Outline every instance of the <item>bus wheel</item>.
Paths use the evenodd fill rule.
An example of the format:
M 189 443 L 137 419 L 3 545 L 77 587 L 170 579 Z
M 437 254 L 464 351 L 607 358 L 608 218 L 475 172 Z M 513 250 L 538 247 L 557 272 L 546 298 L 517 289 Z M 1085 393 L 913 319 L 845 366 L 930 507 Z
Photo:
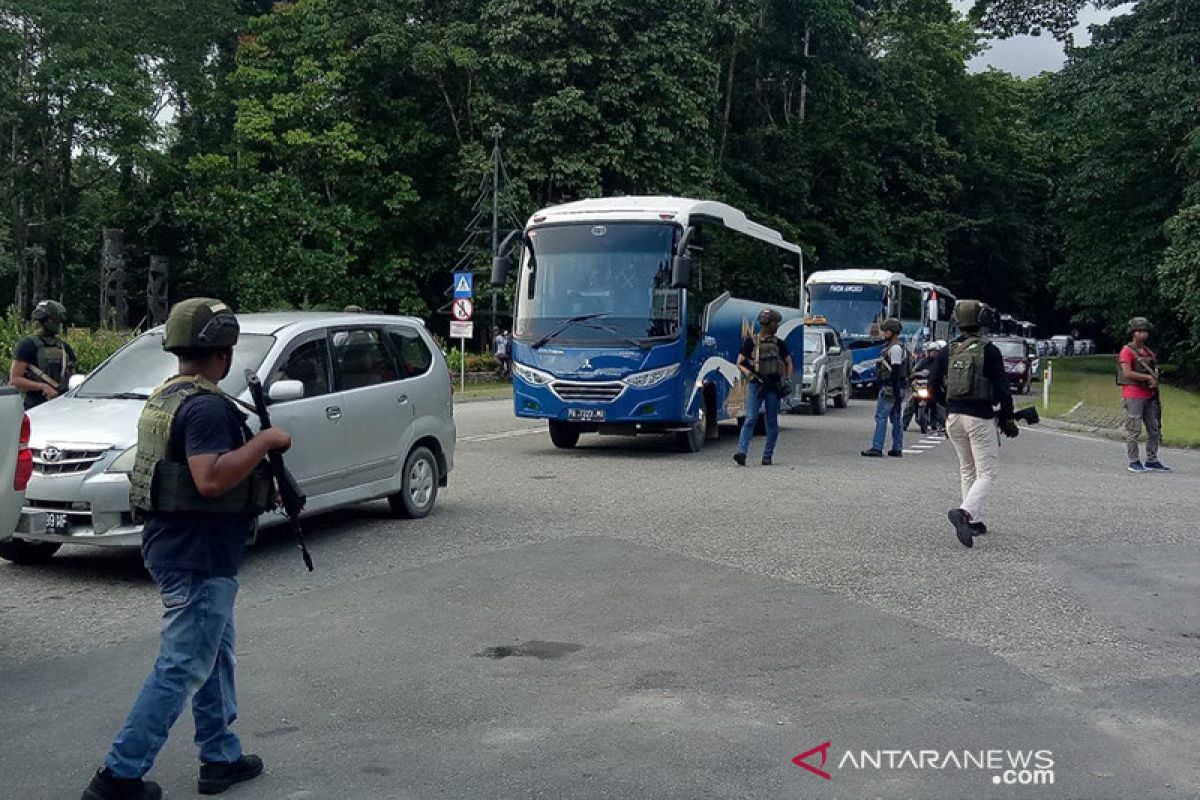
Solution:
M 558 420 L 549 420 L 549 433 L 553 444 L 560 449 L 571 449 L 575 448 L 580 437 L 580 431 L 577 426 Z
M 687 432 L 679 432 L 675 434 L 677 448 L 680 452 L 687 453 L 699 452 L 702 448 L 706 437 L 707 425 L 707 413 L 702 405 L 696 420 Z

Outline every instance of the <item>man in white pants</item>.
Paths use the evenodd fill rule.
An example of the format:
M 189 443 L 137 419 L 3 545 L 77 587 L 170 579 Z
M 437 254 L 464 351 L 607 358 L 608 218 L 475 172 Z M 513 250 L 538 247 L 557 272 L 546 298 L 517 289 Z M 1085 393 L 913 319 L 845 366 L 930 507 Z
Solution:
M 930 378 L 931 385 L 942 387 L 947 401 L 947 434 L 957 453 L 960 465 L 962 506 L 950 510 L 947 515 L 961 544 L 973 548 L 973 537 L 988 532 L 983 520 L 985 502 L 996 479 L 999 455 L 999 431 L 1010 437 L 1018 434 L 1002 355 L 997 347 L 984 338 L 981 331 L 982 303 L 974 300 L 961 300 L 954 309 L 954 319 L 962 334 L 940 353 Z

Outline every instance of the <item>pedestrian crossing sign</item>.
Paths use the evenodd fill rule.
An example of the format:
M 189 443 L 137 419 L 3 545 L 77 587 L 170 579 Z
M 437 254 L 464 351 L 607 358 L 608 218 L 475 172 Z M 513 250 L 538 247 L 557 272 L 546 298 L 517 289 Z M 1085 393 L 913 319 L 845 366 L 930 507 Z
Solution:
M 453 291 L 454 298 L 471 298 L 473 295 L 473 273 L 467 272 L 454 272 Z

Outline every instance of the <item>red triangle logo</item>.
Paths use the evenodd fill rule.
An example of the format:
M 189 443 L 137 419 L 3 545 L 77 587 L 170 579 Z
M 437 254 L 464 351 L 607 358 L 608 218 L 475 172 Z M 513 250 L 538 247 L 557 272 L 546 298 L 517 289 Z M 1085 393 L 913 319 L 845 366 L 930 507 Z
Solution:
M 794 764 L 819 776 L 827 780 L 831 780 L 831 775 L 823 770 L 806 762 L 806 759 L 820 752 L 820 767 L 824 767 L 827 760 L 827 752 L 831 745 L 831 740 L 826 742 L 798 755 L 791 760 Z

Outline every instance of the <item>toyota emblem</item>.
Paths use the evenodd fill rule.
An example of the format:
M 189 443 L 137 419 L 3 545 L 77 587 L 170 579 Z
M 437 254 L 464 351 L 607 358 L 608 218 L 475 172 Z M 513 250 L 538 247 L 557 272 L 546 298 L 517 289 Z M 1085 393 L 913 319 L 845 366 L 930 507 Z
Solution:
M 61 450 L 55 447 L 46 447 L 41 452 L 41 461 L 48 463 L 56 463 L 62 458 L 63 454 Z

